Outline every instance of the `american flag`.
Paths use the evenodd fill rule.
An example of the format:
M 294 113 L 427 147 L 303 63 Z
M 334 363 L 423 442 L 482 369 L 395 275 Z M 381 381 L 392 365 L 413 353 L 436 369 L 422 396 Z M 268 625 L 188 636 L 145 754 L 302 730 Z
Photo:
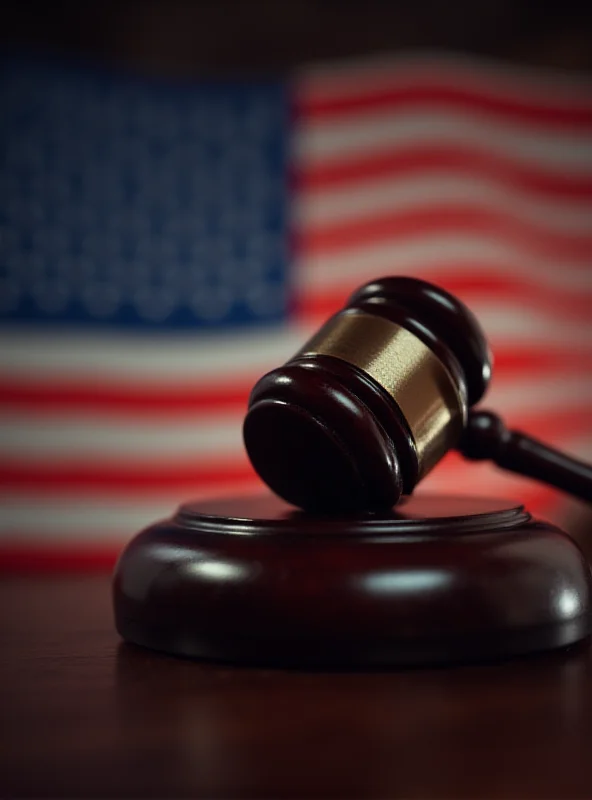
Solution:
M 5 570 L 108 568 L 131 535 L 188 499 L 262 490 L 242 448 L 241 427 L 250 388 L 262 373 L 284 362 L 360 283 L 385 274 L 406 274 L 434 281 L 464 299 L 482 321 L 495 355 L 495 378 L 486 402 L 511 424 L 583 458 L 592 458 L 592 82 L 573 75 L 537 72 L 459 57 L 424 55 L 375 59 L 303 69 L 286 80 L 251 82 L 176 82 L 135 77 L 84 65 L 7 56 L 0 81 L 0 441 L 0 561 Z M 467 463 L 452 452 L 423 483 L 420 490 L 503 496 L 526 503 L 530 509 L 561 522 L 571 506 L 558 493 L 484 464 Z

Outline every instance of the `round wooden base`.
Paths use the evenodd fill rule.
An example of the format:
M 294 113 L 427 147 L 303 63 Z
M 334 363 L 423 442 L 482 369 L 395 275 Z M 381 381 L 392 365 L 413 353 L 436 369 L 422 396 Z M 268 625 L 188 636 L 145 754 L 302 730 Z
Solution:
M 419 495 L 404 500 L 392 512 L 343 517 L 306 515 L 270 495 L 258 498 L 233 498 L 182 506 L 174 518 L 151 526 L 130 542 L 117 564 L 114 581 L 115 620 L 120 635 L 130 642 L 178 655 L 264 665 L 355 667 L 455 662 L 521 654 L 569 645 L 588 635 L 591 625 L 591 581 L 589 565 L 571 539 L 555 527 L 532 519 L 519 505 L 488 499 Z

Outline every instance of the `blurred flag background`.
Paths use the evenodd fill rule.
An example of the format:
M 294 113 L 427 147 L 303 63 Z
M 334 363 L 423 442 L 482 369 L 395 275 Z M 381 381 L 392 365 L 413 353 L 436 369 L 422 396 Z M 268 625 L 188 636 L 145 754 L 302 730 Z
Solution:
M 482 321 L 495 355 L 494 382 L 484 404 L 502 413 L 508 423 L 582 458 L 592 458 L 592 80 L 553 71 L 537 71 L 473 58 L 423 54 L 358 60 L 294 70 L 287 80 L 199 81 L 132 76 L 127 70 L 91 67 L 67 60 L 5 56 L 0 85 L 0 562 L 4 570 L 109 568 L 125 542 L 138 530 L 189 498 L 262 490 L 242 449 L 241 426 L 250 387 L 262 373 L 282 363 L 360 283 L 387 274 L 412 275 L 436 282 L 462 298 Z M 579 507 L 554 491 L 450 454 L 423 483 L 420 490 L 502 496 L 524 502 L 532 511 L 569 527 Z

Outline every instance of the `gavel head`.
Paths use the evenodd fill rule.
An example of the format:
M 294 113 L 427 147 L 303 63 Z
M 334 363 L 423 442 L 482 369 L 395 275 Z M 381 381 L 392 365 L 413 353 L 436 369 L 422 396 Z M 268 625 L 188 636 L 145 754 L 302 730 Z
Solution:
M 262 377 L 253 388 L 243 429 L 245 445 L 255 470 L 273 491 L 288 502 L 307 510 L 337 513 L 391 508 L 403 494 L 408 494 L 460 438 L 466 423 L 468 409 L 482 398 L 491 377 L 491 356 L 483 333 L 473 314 L 449 293 L 427 282 L 405 277 L 388 277 L 366 284 L 353 294 L 345 308 L 329 319 L 290 361 Z

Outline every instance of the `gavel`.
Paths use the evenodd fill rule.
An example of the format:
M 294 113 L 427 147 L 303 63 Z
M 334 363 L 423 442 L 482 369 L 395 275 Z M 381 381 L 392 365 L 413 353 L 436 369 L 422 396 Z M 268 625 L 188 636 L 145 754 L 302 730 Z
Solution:
M 245 447 L 254 468 L 271 490 L 291 504 L 309 511 L 333 513 L 381 510 L 395 506 L 403 494 L 408 496 L 449 450 L 456 448 L 468 459 L 489 459 L 502 468 L 542 481 L 584 500 L 592 501 L 592 467 L 517 431 L 508 430 L 500 418 L 489 411 L 470 411 L 484 396 L 492 375 L 492 358 L 484 333 L 472 312 L 454 296 L 431 283 L 408 277 L 387 277 L 365 284 L 351 296 L 346 306 L 327 321 L 288 363 L 264 375 L 252 389 L 243 429 Z
M 114 577 L 114 606 L 117 629 L 127 641 L 179 655 L 236 662 L 298 666 L 385 666 L 464 662 L 572 646 L 592 631 L 592 577 L 590 566 L 577 544 L 557 527 L 532 517 L 520 503 L 487 497 L 430 495 L 413 490 L 452 447 L 472 459 L 488 458 L 504 468 L 545 481 L 586 500 L 592 499 L 592 468 L 505 426 L 495 414 L 472 409 L 483 398 L 491 378 L 492 359 L 484 334 L 472 313 L 449 293 L 424 281 L 392 276 L 365 284 L 287 363 L 263 376 L 253 388 L 244 424 L 244 441 L 254 467 L 273 493 L 185 503 L 172 518 L 151 525 L 131 540 L 120 558 Z

